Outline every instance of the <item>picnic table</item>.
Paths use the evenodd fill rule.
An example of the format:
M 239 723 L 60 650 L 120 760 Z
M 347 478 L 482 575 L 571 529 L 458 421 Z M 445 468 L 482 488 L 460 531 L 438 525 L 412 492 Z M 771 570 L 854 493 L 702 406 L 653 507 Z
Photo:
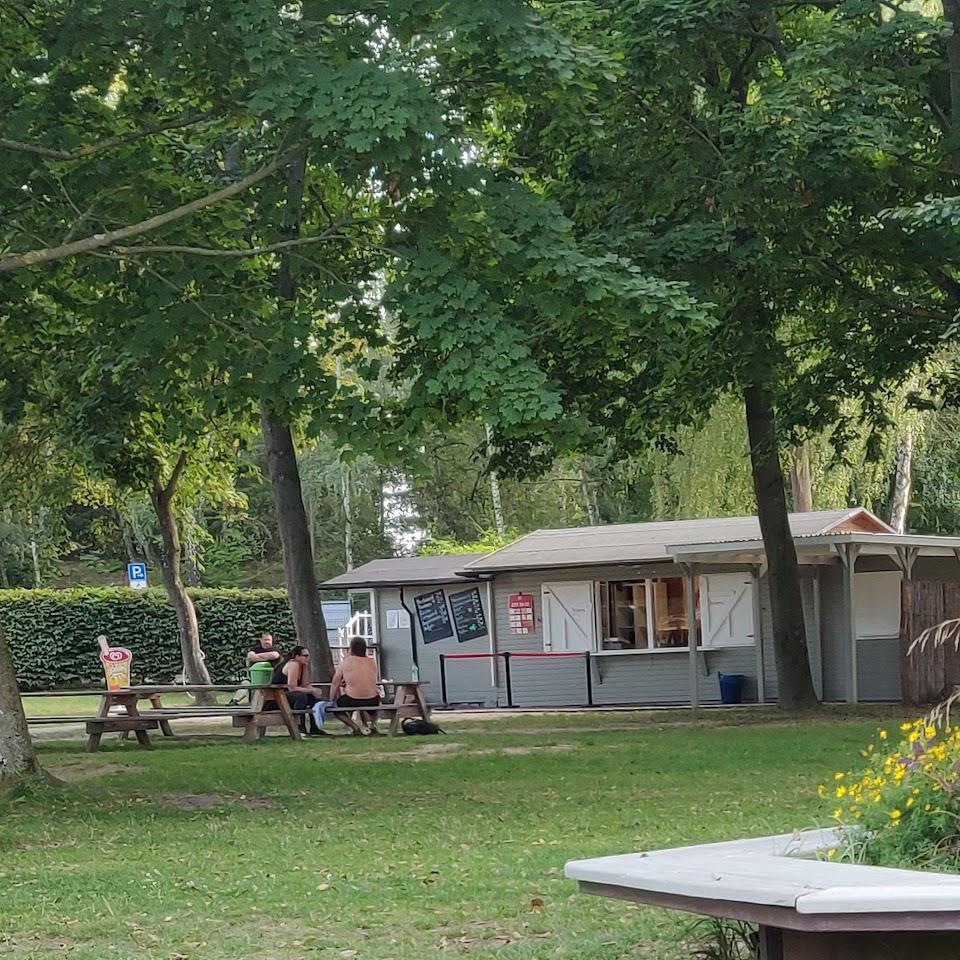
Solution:
M 88 735 L 87 748 L 91 753 L 97 751 L 104 733 L 134 734 L 141 746 L 150 747 L 150 731 L 159 730 L 164 736 L 174 737 L 170 721 L 191 718 L 232 718 L 233 726 L 243 728 L 243 739 L 249 743 L 265 735 L 268 727 L 283 726 L 292 740 L 302 739 L 285 687 L 274 685 L 249 685 L 250 703 L 245 705 L 211 704 L 197 703 L 186 705 L 164 706 L 164 696 L 187 693 L 198 695 L 237 692 L 237 684 L 188 685 L 148 684 L 110 690 L 50 691 L 22 694 L 22 698 L 41 697 L 91 696 L 101 698 L 95 715 L 84 717 L 52 717 L 28 718 L 29 723 L 84 723 Z M 388 734 L 394 737 L 399 731 L 404 716 L 419 716 L 429 720 L 430 711 L 423 694 L 423 683 L 412 681 L 383 681 L 381 685 L 386 695 L 381 705 L 364 712 L 392 714 Z M 354 732 L 360 732 L 360 726 L 352 719 L 353 708 L 330 708 L 326 714 L 339 717 Z M 318 695 L 323 696 L 329 692 L 329 684 L 316 684 Z M 143 703 L 150 704 L 145 710 L 140 707 Z
M 758 925 L 760 960 L 956 960 L 960 953 L 956 931 L 960 931 L 960 876 L 835 862 L 816 858 L 817 853 L 841 844 L 840 830 L 815 830 L 791 834 L 568 862 L 564 874 L 579 882 L 581 892 L 715 917 L 746 921 Z

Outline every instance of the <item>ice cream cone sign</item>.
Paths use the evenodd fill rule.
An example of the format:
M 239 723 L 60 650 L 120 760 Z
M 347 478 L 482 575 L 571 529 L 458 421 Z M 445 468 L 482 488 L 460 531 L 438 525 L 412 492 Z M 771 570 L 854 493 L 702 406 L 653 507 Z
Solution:
M 105 674 L 107 689 L 112 690 L 125 688 L 130 686 L 130 673 L 132 654 L 129 649 L 121 647 L 110 647 L 105 636 L 101 635 L 96 639 L 100 649 L 100 658 Z

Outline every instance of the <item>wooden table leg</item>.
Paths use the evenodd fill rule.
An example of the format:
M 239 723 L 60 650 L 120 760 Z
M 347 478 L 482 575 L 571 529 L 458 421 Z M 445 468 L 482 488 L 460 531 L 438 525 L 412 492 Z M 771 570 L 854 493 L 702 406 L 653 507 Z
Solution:
M 96 716 L 99 719 L 106 719 L 113 704 L 113 695 L 107 691 L 101 699 L 99 707 Z M 88 735 L 87 748 L 88 752 L 96 752 L 99 748 L 102 736 L 102 730 L 96 732 L 92 732 Z
M 297 741 L 301 740 L 301 735 L 290 707 L 286 692 L 285 690 L 279 689 L 274 692 L 274 697 L 291 739 Z
M 160 730 L 165 737 L 174 737 L 174 734 L 167 719 L 161 717 L 159 721 Z M 154 694 L 149 696 L 149 701 L 154 709 L 158 710 L 162 709 L 162 702 L 159 694 Z
M 139 745 L 143 747 L 150 748 L 152 745 L 149 736 L 148 731 L 144 729 L 137 729 L 135 732 Z
M 395 688 L 394 705 L 393 715 L 388 730 L 388 736 L 392 737 L 396 736 L 400 729 L 401 717 L 401 708 L 405 700 L 406 688 L 404 684 L 398 683 Z
M 429 721 L 431 716 L 431 712 L 420 686 L 416 686 L 413 688 L 414 698 L 420 709 L 422 718 L 427 721 Z

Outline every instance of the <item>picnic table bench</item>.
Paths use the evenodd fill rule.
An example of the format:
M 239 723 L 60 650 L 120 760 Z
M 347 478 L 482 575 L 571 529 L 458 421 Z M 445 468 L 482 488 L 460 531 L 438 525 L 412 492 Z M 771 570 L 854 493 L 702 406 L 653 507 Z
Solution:
M 174 737 L 169 721 L 190 718 L 231 718 L 234 726 L 243 728 L 243 739 L 248 742 L 264 736 L 268 727 L 283 726 L 292 740 L 301 739 L 295 712 L 291 708 L 286 687 L 272 685 L 251 685 L 244 688 L 251 694 L 248 705 L 202 704 L 163 706 L 164 695 L 188 693 L 198 695 L 236 692 L 238 685 L 165 685 L 141 685 L 111 690 L 51 691 L 21 694 L 23 698 L 40 697 L 89 696 L 101 699 L 96 713 L 91 716 L 53 716 L 28 718 L 28 724 L 51 724 L 84 723 L 88 737 L 87 747 L 90 752 L 98 750 L 103 734 L 116 732 L 124 736 L 134 733 L 140 746 L 150 747 L 149 732 L 158 729 L 164 736 Z M 383 681 L 381 685 L 387 695 L 380 706 L 368 708 L 363 712 L 392 715 L 388 734 L 393 737 L 399 732 L 401 719 L 406 716 L 419 716 L 429 720 L 430 712 L 422 691 L 423 683 L 412 681 Z M 326 711 L 328 716 L 338 716 L 355 733 L 361 729 L 352 718 L 356 709 L 333 707 Z M 329 690 L 329 684 L 317 684 L 318 696 Z M 140 703 L 149 703 L 149 707 L 141 710 Z
M 841 830 L 814 830 L 792 834 L 569 862 L 564 870 L 567 877 L 578 881 L 581 892 L 631 901 L 713 917 L 740 920 L 758 924 L 760 960 L 955 960 L 960 956 L 960 876 L 835 862 L 816 858 L 817 853 L 841 844 Z

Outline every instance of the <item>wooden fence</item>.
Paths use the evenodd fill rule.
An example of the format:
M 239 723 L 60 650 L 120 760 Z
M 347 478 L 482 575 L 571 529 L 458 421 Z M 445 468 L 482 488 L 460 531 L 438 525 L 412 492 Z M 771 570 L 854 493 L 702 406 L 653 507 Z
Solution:
M 908 657 L 907 652 L 913 640 L 924 630 L 948 620 L 960 618 L 960 584 L 939 581 L 920 580 L 903 582 L 900 641 L 901 661 L 901 680 L 903 699 L 906 704 L 921 706 L 937 702 L 955 686 L 960 685 L 960 652 L 952 642 L 944 647 L 934 647 L 927 645 L 923 652 Z

